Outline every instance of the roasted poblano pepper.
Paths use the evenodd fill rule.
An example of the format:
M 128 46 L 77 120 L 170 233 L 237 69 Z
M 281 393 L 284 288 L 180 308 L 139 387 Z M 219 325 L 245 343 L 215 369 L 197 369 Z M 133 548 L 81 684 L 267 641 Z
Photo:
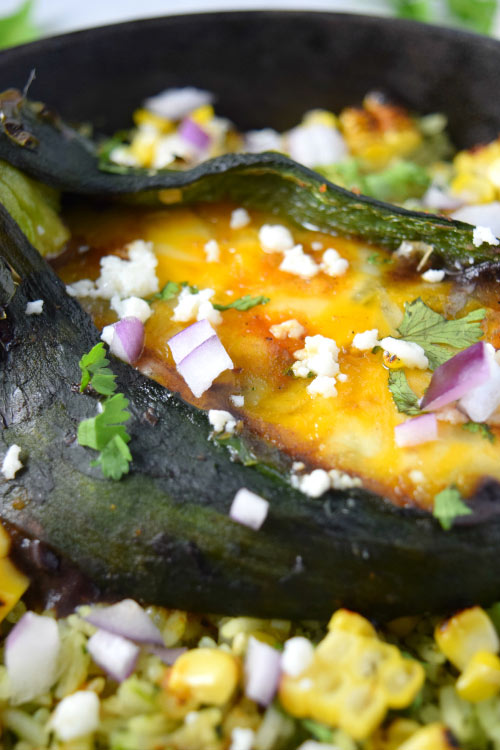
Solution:
M 330 491 L 315 501 L 289 486 L 290 458 L 245 433 L 255 459 L 250 466 L 233 460 L 225 447 L 210 440 L 207 416 L 124 363 L 112 361 L 119 388 L 129 398 L 132 471 L 119 482 L 104 480 L 98 468 L 90 466 L 88 452 L 75 441 L 79 422 L 96 414 L 96 399 L 79 391 L 79 360 L 99 339 L 93 323 L 25 237 L 5 208 L 0 206 L 0 244 L 5 265 L 0 273 L 1 339 L 0 407 L 4 428 L 0 434 L 0 453 L 14 442 L 22 446 L 25 468 L 12 481 L 0 483 L 0 516 L 26 534 L 50 545 L 60 557 L 72 559 L 102 590 L 185 609 L 291 617 L 323 617 L 341 605 L 382 617 L 422 611 L 451 609 L 470 602 L 488 602 L 498 597 L 500 521 L 496 508 L 500 495 L 497 483 L 486 481 L 469 503 L 474 513 L 457 520 L 452 530 L 445 533 L 428 512 L 399 508 L 363 489 Z M 362 237 L 394 249 L 404 239 L 431 242 L 445 265 L 452 267 L 465 255 L 486 263 L 496 260 L 497 247 L 473 248 L 471 227 L 437 217 L 404 211 L 355 195 L 323 181 L 318 175 L 277 154 L 224 156 L 185 172 L 112 174 L 99 169 L 95 146 L 53 118 L 49 120 L 21 100 L 9 112 L 10 134 L 0 134 L 0 157 L 53 187 L 86 195 L 113 196 L 147 192 L 147 198 L 170 200 L 194 201 L 232 198 L 243 204 L 270 209 L 302 225 Z M 244 486 L 269 500 L 269 515 L 259 532 L 235 524 L 227 515 L 234 494 Z M 26 317 L 26 301 L 41 298 L 45 301 L 41 316 Z M 9 270 L 14 271 L 19 282 L 15 287 Z

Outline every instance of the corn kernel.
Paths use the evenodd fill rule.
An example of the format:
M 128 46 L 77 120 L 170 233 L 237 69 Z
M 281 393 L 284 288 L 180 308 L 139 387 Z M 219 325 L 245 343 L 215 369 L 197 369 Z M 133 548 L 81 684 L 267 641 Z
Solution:
M 385 715 L 387 708 L 386 702 L 375 685 L 359 684 L 344 692 L 338 723 L 340 728 L 349 733 L 354 739 L 359 740 L 367 738 L 381 723 Z
M 400 746 L 420 729 L 420 725 L 414 720 L 403 718 L 399 718 L 392 721 L 390 725 L 377 731 L 368 741 L 366 750 L 399 750 Z
M 238 661 L 233 655 L 219 649 L 197 648 L 186 652 L 179 657 L 172 668 L 168 681 L 168 690 L 185 700 L 193 699 L 197 705 L 208 704 L 223 705 L 230 699 L 236 688 L 239 676 L 239 668 Z
M 318 124 L 336 128 L 338 125 L 338 120 L 334 113 L 327 110 L 319 109 L 315 109 L 305 113 L 302 121 L 304 125 Z
M 470 172 L 461 172 L 451 181 L 450 188 L 451 192 L 472 204 L 492 202 L 495 199 L 496 191 L 494 186 L 487 177 L 474 174 Z
M 0 558 L 6 557 L 9 553 L 11 540 L 9 535 L 5 528 L 0 524 Z
M 499 640 L 492 622 L 484 610 L 477 606 L 462 611 L 437 626 L 435 630 L 435 639 L 440 649 L 445 655 L 459 670 L 463 671 L 472 657 L 479 651 L 486 651 L 492 653 L 497 653 L 499 648 Z
M 153 131 L 139 129 L 135 135 L 130 146 L 130 152 L 133 158 L 143 167 L 150 167 L 154 158 L 155 148 L 158 141 L 158 135 Z
M 28 578 L 18 570 L 8 558 L 0 558 L 0 623 L 17 603 L 28 587 L 30 582 Z
M 405 707 L 409 705 L 423 685 L 425 680 L 425 671 L 421 664 L 416 661 L 402 658 L 398 653 L 398 658 L 389 660 L 381 666 L 381 675 L 380 673 L 381 686 L 385 694 L 385 698 L 388 706 L 395 709 Z
M 154 128 L 159 132 L 163 134 L 173 131 L 176 125 L 171 121 L 145 109 L 138 109 L 133 114 L 133 118 L 134 122 L 138 127 L 143 126 L 150 126 Z
M 356 635 L 376 638 L 376 631 L 368 620 L 357 613 L 344 609 L 339 609 L 332 616 L 328 624 L 328 631 L 346 631 Z
M 454 739 L 451 733 L 444 724 L 437 722 L 420 729 L 407 740 L 397 748 L 400 750 L 459 750 L 459 746 Z
M 479 651 L 471 658 L 464 671 L 457 681 L 456 686 L 457 691 L 462 699 L 472 702 L 479 702 L 493 697 L 500 692 L 500 659 L 496 655 L 486 651 Z
M 198 124 L 201 125 L 207 124 L 209 122 L 214 118 L 214 110 L 211 105 L 207 104 L 200 107 L 190 113 L 189 118 Z

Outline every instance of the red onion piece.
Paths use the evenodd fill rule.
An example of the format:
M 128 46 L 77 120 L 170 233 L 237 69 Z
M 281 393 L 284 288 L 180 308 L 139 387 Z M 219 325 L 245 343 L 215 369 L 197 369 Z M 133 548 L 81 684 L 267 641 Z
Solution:
M 487 347 L 482 341 L 471 346 L 459 353 L 437 368 L 433 374 L 430 384 L 421 402 L 421 409 L 429 411 L 435 411 L 448 404 L 459 399 L 470 391 L 486 382 L 490 377 L 490 365 Z
M 494 358 L 494 348 L 487 344 L 486 346 L 489 358 L 490 372 L 490 376 L 488 380 L 470 391 L 460 399 L 459 406 L 468 416 L 473 422 L 485 422 L 496 410 L 500 404 L 500 367 Z
M 195 397 L 199 398 L 212 384 L 216 377 L 227 369 L 233 369 L 234 365 L 219 339 L 216 333 L 197 347 L 177 365 L 177 369 L 186 382 Z
M 236 494 L 231 505 L 229 513 L 230 518 L 239 523 L 255 530 L 260 529 L 267 515 L 269 507 L 269 502 L 260 496 L 250 491 L 245 488 L 241 488 Z
M 6 640 L 5 651 L 5 662 L 9 679 L 11 694 L 11 699 L 14 704 L 26 703 L 48 691 L 56 680 L 57 672 L 57 664 L 60 648 L 60 638 L 57 623 L 53 618 L 37 615 L 32 612 L 27 612 L 10 632 Z
M 180 125 L 177 133 L 189 144 L 193 146 L 198 150 L 205 150 L 209 145 L 211 141 L 211 136 L 199 125 L 195 121 L 188 117 L 189 118 L 184 119 Z
M 400 447 L 408 447 L 435 440 L 437 439 L 437 419 L 435 414 L 426 414 L 406 421 L 400 424 L 395 427 L 395 442 Z
M 151 646 L 147 648 L 148 652 L 155 655 L 160 658 L 162 662 L 169 666 L 173 665 L 178 658 L 189 649 L 186 647 L 179 647 L 171 648 L 155 646 Z
M 139 654 L 140 649 L 129 640 L 104 630 L 99 630 L 87 641 L 87 649 L 95 663 L 103 669 L 114 680 L 121 682 L 131 675 L 134 670 Z
M 120 359 L 132 365 L 140 356 L 144 347 L 144 325 L 137 317 L 125 317 L 116 323 L 105 327 L 102 332 L 101 337 L 109 346 L 110 352 Z
M 163 647 L 165 643 L 160 632 L 140 605 L 131 599 L 126 599 L 116 604 L 104 607 L 94 607 L 89 614 L 85 615 L 84 619 L 98 628 L 138 643 L 148 643 Z
M 178 364 L 197 347 L 212 336 L 216 335 L 215 331 L 207 320 L 203 319 L 189 326 L 171 338 L 168 342 L 175 363 Z
M 245 695 L 252 700 L 263 706 L 268 706 L 272 701 L 276 693 L 279 684 L 281 655 L 279 651 L 266 644 L 250 636 L 245 661 Z

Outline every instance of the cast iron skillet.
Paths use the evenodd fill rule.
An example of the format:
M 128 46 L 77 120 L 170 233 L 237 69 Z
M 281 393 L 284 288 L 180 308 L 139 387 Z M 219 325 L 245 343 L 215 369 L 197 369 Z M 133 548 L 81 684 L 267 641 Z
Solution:
M 131 112 L 144 97 L 172 86 L 193 85 L 211 90 L 218 95 L 217 111 L 233 119 L 243 129 L 270 125 L 282 130 L 294 125 L 307 108 L 324 107 L 337 111 L 347 104 L 358 104 L 368 90 L 382 89 L 395 100 L 419 112 L 443 111 L 449 117 L 451 134 L 457 146 L 464 147 L 495 138 L 500 130 L 500 102 L 497 95 L 496 74 L 500 66 L 500 44 L 484 37 L 401 21 L 342 14 L 310 13 L 242 12 L 153 19 L 90 30 L 46 40 L 0 53 L 0 88 L 23 87 L 34 67 L 37 75 L 30 89 L 30 98 L 47 102 L 69 120 L 93 122 L 100 131 L 111 131 L 129 125 Z M 496 515 L 498 490 L 487 493 L 486 515 Z M 64 569 L 49 556 L 41 567 Z

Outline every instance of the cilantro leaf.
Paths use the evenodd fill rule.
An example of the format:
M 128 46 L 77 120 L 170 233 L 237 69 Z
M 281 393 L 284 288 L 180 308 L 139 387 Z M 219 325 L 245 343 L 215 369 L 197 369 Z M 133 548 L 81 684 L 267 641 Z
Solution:
M 79 364 L 82 374 L 82 378 L 80 386 L 80 392 L 83 392 L 89 384 L 100 394 L 108 396 L 114 393 L 116 389 L 115 376 L 109 369 L 109 361 L 105 355 L 104 343 L 100 342 L 81 358 Z
M 257 464 L 257 459 L 243 440 L 237 436 L 233 435 L 228 437 L 220 436 L 215 436 L 215 442 L 220 445 L 226 447 L 229 452 L 232 459 L 240 462 L 245 466 L 251 466 Z
M 235 300 L 231 303 L 227 305 L 213 304 L 213 306 L 216 310 L 223 311 L 230 309 L 235 309 L 241 311 L 246 311 L 256 306 L 267 304 L 271 299 L 262 295 L 253 297 L 250 295 L 244 295 L 244 296 Z
M 318 741 L 321 743 L 332 743 L 333 737 L 333 730 L 316 720 L 308 719 L 303 719 L 301 723 L 304 728 Z
M 488 425 L 484 423 L 479 423 L 470 421 L 462 425 L 462 429 L 464 429 L 472 433 L 478 433 L 485 439 L 492 443 L 496 442 L 495 441 L 495 436 Z
M 181 289 L 181 285 L 176 282 L 168 281 L 160 291 L 148 299 L 148 302 L 151 302 L 155 300 L 160 300 L 167 301 L 172 299 L 178 295 Z
M 119 435 L 115 435 L 107 444 L 100 453 L 98 458 L 91 462 L 91 466 L 95 466 L 100 465 L 103 475 L 114 480 L 118 480 L 129 471 L 129 464 L 132 459 L 130 451 L 124 439 Z
M 451 486 L 446 488 L 435 496 L 433 513 L 434 517 L 438 519 L 443 529 L 447 530 L 451 529 L 455 518 L 471 514 L 472 510 L 463 502 L 460 492 L 455 487 Z
M 405 305 L 405 312 L 403 320 L 398 330 L 403 339 L 419 344 L 423 348 L 428 359 L 430 368 L 434 369 L 445 362 L 457 353 L 449 347 L 460 350 L 465 349 L 480 340 L 483 334 L 480 323 L 487 312 L 483 309 L 476 309 L 461 319 L 448 320 L 425 304 L 420 297 L 419 298 Z
M 118 393 L 106 399 L 103 403 L 103 411 L 94 417 L 84 420 L 79 424 L 77 436 L 79 444 L 83 446 L 87 446 L 96 450 L 103 450 L 112 439 L 116 436 L 120 436 L 124 442 L 128 443 L 130 439 L 123 424 L 130 418 L 130 413 L 126 410 L 129 403 L 123 394 Z
M 396 370 L 391 370 L 389 374 L 389 380 L 388 385 L 393 397 L 394 402 L 399 412 L 412 416 L 421 414 L 418 397 L 410 387 L 408 383 L 406 375 L 401 368 Z

